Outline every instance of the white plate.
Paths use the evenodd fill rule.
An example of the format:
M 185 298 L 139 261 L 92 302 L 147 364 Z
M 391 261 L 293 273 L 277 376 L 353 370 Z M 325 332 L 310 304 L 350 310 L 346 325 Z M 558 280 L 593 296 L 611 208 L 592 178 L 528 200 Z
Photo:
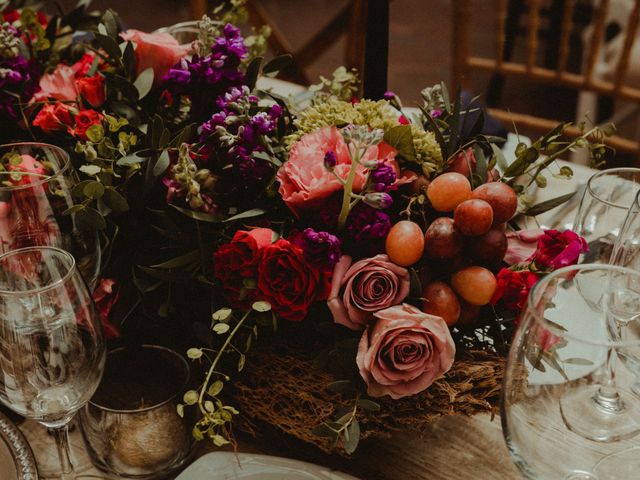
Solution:
M 300 461 L 278 457 L 251 453 L 213 452 L 205 455 L 197 460 L 179 475 L 176 480 L 233 480 L 237 479 L 246 480 L 358 480 L 351 476 L 322 467 Z

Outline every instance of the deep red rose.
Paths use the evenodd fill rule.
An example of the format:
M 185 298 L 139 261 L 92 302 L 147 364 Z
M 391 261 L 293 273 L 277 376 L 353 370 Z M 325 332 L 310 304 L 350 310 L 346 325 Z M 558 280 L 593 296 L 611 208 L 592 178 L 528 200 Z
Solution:
M 537 275 L 528 270 L 518 271 L 513 271 L 506 268 L 502 268 L 496 277 L 497 283 L 496 290 L 490 304 L 495 305 L 499 300 L 503 301 L 506 307 L 512 310 L 519 312 L 524 308 L 530 290 L 539 279 Z
M 17 10 L 14 9 L 10 10 L 6 10 L 2 13 L 3 17 L 3 20 L 7 22 L 12 24 L 20 19 L 20 14 Z
M 80 78 L 86 77 L 94 61 L 95 57 L 95 53 L 85 53 L 78 61 L 71 66 L 77 79 Z M 100 60 L 99 65 L 103 64 Z
M 555 270 L 567 266 L 577 264 L 580 254 L 588 251 L 586 240 L 571 230 L 566 230 L 563 232 L 556 230 L 545 230 L 543 235 L 539 238 L 537 249 L 532 259 L 538 269 L 542 269 Z
M 69 107 L 60 102 L 53 104 L 46 103 L 38 113 L 33 121 L 33 125 L 39 127 L 43 132 L 48 133 L 64 130 L 73 124 L 73 121 L 71 116 Z
M 76 81 L 79 92 L 82 96 L 92 107 L 96 108 L 100 106 L 104 103 L 106 97 L 105 92 L 104 77 L 98 74 L 91 77 L 87 77 L 81 78 Z
M 233 305 L 241 308 L 255 298 L 257 292 L 256 288 L 246 289 L 245 280 L 253 279 L 256 283 L 258 274 L 258 262 L 261 250 L 272 242 L 275 233 L 269 228 L 258 228 L 250 231 L 237 231 L 230 243 L 220 246 L 214 255 L 214 276 L 222 285 L 227 292 Z
M 86 133 L 87 129 L 96 124 L 100 124 L 103 117 L 100 113 L 94 110 L 89 109 L 85 110 L 81 110 L 75 118 L 75 128 L 68 130 L 71 134 L 78 137 L 83 140 L 87 140 Z
M 283 238 L 262 249 L 258 270 L 258 288 L 261 298 L 269 302 L 275 312 L 283 318 L 293 321 L 301 321 L 307 314 L 309 307 L 313 302 L 326 299 L 329 291 L 329 275 L 309 265 L 304 256 L 303 250 Z

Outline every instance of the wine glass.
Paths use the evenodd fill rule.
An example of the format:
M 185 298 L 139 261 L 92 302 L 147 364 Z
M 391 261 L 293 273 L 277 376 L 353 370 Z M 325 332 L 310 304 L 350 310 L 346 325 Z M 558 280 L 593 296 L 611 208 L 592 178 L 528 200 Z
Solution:
M 576 217 L 573 230 L 588 241 L 589 251 L 583 256 L 582 263 L 608 263 L 612 249 L 628 210 L 640 188 L 640 168 L 612 168 L 594 174 L 589 180 L 585 189 Z
M 60 248 L 69 252 L 74 256 L 79 269 L 92 290 L 97 284 L 101 255 L 98 233 L 95 229 L 84 228 L 77 213 L 68 213 L 69 208 L 74 205 L 73 190 L 79 183 L 77 175 L 66 152 L 58 147 L 41 143 L 15 143 L 0 146 L 0 253 L 31 246 L 51 246 Z
M 0 256 L 0 402 L 22 416 L 35 420 L 48 427 L 55 437 L 61 464 L 61 478 L 65 480 L 74 478 L 73 467 L 69 456 L 68 425 L 76 411 L 89 401 L 99 384 L 105 364 L 105 345 L 98 315 L 90 293 L 71 254 L 55 247 L 28 247 L 15 250 Z
M 639 468 L 638 449 L 628 440 L 640 433 L 640 399 L 628 391 L 635 378 L 623 363 L 616 363 L 618 350 L 627 346 L 640 347 L 640 333 L 616 341 L 610 328 L 620 318 L 629 318 L 640 314 L 640 273 L 623 267 L 600 264 L 582 264 L 557 270 L 543 278 L 532 289 L 509 353 L 502 392 L 501 415 L 504 436 L 513 460 L 526 478 L 575 480 L 618 479 L 634 478 L 638 470 L 630 470 L 630 465 Z

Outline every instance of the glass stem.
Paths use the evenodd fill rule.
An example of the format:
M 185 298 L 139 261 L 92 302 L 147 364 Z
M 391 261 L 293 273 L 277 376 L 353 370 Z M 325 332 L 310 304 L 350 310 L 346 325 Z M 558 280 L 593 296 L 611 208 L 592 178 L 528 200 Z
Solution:
M 615 348 L 612 347 L 607 350 L 607 356 L 605 364 L 604 381 L 594 396 L 593 399 L 599 409 L 605 410 L 608 413 L 619 413 L 623 411 L 624 405 L 617 391 L 615 384 L 615 364 L 616 352 Z
M 49 429 L 55 440 L 61 466 L 61 480 L 72 480 L 75 478 L 73 465 L 70 458 L 70 450 L 68 430 L 68 423 L 63 426 Z

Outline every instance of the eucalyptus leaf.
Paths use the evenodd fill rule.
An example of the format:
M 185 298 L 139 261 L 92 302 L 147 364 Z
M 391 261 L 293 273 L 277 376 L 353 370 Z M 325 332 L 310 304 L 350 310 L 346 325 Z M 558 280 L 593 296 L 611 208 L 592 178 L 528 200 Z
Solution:
M 84 186 L 83 192 L 86 197 L 93 199 L 97 199 L 102 197 L 105 191 L 104 185 L 97 181 L 92 181 Z
M 77 212 L 75 216 L 76 224 L 79 230 L 83 231 L 100 230 L 106 228 L 106 223 L 104 218 L 98 211 L 91 207 L 87 207 Z
M 267 212 L 263 209 L 258 208 L 254 208 L 240 213 L 226 219 L 224 222 L 230 222 L 247 218 L 250 218 L 262 215 Z
M 349 393 L 354 391 L 355 387 L 351 380 L 338 380 L 340 381 L 335 381 L 329 384 L 327 387 L 330 390 L 337 393 Z
M 221 335 L 229 331 L 230 327 L 228 324 L 224 323 L 218 323 L 213 326 L 213 331 L 219 335 Z
M 198 211 L 194 211 L 189 209 L 170 204 L 171 207 L 178 211 L 186 216 L 198 221 L 202 221 L 212 223 L 219 223 L 219 219 L 214 215 Z
M 359 443 L 360 437 L 360 428 L 359 423 L 355 418 L 347 427 L 345 430 L 345 436 L 344 449 L 347 454 L 353 454 L 356 450 Z
M 574 196 L 576 192 L 572 192 L 540 203 L 533 206 L 526 210 L 522 215 L 531 216 L 535 216 L 546 212 L 566 202 Z
M 106 34 L 115 40 L 117 40 L 118 36 L 118 24 L 117 19 L 114 13 L 111 9 L 107 9 L 104 13 L 102 19 L 106 28 Z
M 561 361 L 563 362 L 561 363 L 566 363 L 575 365 L 590 366 L 594 364 L 593 362 L 587 359 L 581 358 L 569 358 Z
M 78 169 L 82 172 L 90 176 L 94 176 L 101 172 L 102 168 L 96 165 L 83 165 Z
M 82 204 L 75 204 L 77 205 L 73 205 L 67 209 L 62 213 L 63 216 L 70 215 L 78 212 L 84 209 L 86 207 Z
M 358 406 L 365 410 L 375 412 L 380 411 L 381 407 L 379 404 L 373 401 L 366 399 L 361 398 L 356 401 Z
M 133 153 L 123 157 L 116 161 L 116 165 L 121 166 L 129 166 L 141 163 L 149 159 L 142 156 L 137 152 Z
M 138 92 L 138 99 L 144 98 L 150 91 L 153 85 L 154 77 L 154 73 L 153 68 L 149 67 L 140 73 L 133 84 Z
M 152 171 L 153 177 L 157 177 L 161 175 L 166 171 L 170 164 L 170 158 L 168 150 L 164 150 L 160 155 L 157 160 L 153 167 Z
M 220 380 L 216 380 L 215 382 L 210 385 L 208 390 L 207 391 L 207 392 L 210 396 L 214 397 L 220 394 L 223 389 L 224 385 L 224 383 Z
M 161 263 L 149 266 L 150 268 L 163 269 L 170 269 L 182 267 L 190 264 L 196 261 L 200 258 L 200 251 L 197 249 L 188 253 L 171 259 Z

